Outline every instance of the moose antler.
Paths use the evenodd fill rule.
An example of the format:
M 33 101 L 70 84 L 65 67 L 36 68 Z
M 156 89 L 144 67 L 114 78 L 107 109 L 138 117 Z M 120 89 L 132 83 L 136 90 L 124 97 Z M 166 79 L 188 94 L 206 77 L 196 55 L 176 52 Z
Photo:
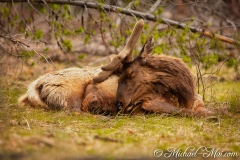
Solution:
M 129 63 L 133 61 L 133 59 L 132 52 L 142 32 L 144 24 L 144 22 L 143 20 L 139 20 L 135 25 L 135 26 L 131 35 L 127 43 L 124 48 L 119 54 L 112 58 L 111 62 L 102 67 L 103 72 L 100 72 L 98 76 L 93 78 L 93 81 L 94 83 L 98 83 L 103 81 L 106 79 L 117 69 L 121 62 L 124 63 Z
M 99 83 L 103 81 L 109 77 L 115 70 L 105 71 L 104 70 L 100 72 L 97 77 L 94 77 L 93 80 L 94 83 Z M 110 64 L 117 55 L 113 54 L 109 56 L 110 62 Z

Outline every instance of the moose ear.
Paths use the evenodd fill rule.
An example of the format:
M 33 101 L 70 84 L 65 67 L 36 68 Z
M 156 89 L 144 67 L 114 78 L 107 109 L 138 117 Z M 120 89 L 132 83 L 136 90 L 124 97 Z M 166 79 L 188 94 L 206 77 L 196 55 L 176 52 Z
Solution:
M 152 53 L 152 52 L 154 48 L 154 40 L 153 35 L 150 35 L 147 39 L 139 55 L 139 56 L 143 58 Z

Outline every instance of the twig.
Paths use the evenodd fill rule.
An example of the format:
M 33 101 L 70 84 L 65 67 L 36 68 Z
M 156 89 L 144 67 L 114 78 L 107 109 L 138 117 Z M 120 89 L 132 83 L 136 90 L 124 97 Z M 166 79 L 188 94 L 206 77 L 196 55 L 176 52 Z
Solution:
M 7 53 L 12 56 L 16 57 L 17 58 L 21 57 L 21 56 L 13 54 L 5 49 L 0 43 L 0 47 Z
M 134 15 L 137 17 L 156 22 L 157 21 L 162 23 L 172 25 L 170 26 L 175 26 L 180 29 L 183 29 L 187 27 L 186 24 L 179 23 L 179 22 L 171 20 L 166 18 L 156 17 L 155 15 L 147 13 L 145 13 L 129 9 L 119 7 L 105 4 L 104 5 L 92 2 L 90 2 L 74 0 L 68 1 L 70 0 L 53 0 L 49 1 L 46 2 L 50 3 L 61 4 L 66 4 L 84 7 L 85 6 L 89 8 L 97 9 L 102 8 L 103 10 L 107 10 L 111 12 L 117 12 L 131 16 Z M 240 42 L 235 40 L 218 34 L 214 34 L 210 32 L 203 29 L 197 28 L 191 26 L 190 25 L 189 30 L 195 33 L 197 32 L 207 37 L 214 38 L 216 38 L 224 42 L 231 44 L 236 44 L 240 45 Z M 11 1 L 18 2 L 29 2 L 29 0 L 1 0 L 1 2 L 13 2 Z M 35 3 L 45 3 L 41 0 L 34 0 Z M 193 2 L 188 2 L 191 3 L 197 3 L 197 1 Z M 183 4 L 186 5 L 186 4 L 187 3 Z
M 100 140 L 107 142 L 114 142 L 119 143 L 123 143 L 123 141 L 119 140 L 112 139 L 107 137 L 101 137 L 97 135 L 95 135 L 94 138 Z
M 233 28 L 233 26 L 222 26 L 222 27 L 217 29 L 215 32 L 217 32 L 223 29 L 226 29 L 226 28 L 233 28 L 235 33 L 237 30 L 236 28 L 240 28 L 240 26 L 237 26 L 235 25 L 235 27 Z M 235 29 L 234 28 L 235 28 Z
M 214 15 L 216 15 L 222 19 L 226 21 L 225 22 L 231 25 L 232 25 L 232 26 L 235 32 L 237 30 L 236 25 L 233 23 L 235 22 L 233 22 L 226 17 L 221 14 L 221 12 L 212 11 L 214 10 L 205 6 L 199 5 L 197 6 L 204 10 L 209 12 Z
M 28 130 L 31 130 L 30 126 L 27 119 L 24 117 L 23 117 L 27 124 Z
M 170 3 L 177 6 L 178 5 L 188 5 L 196 3 L 198 3 L 198 1 L 187 2 L 185 3 L 180 1 L 179 3 L 175 3 L 170 0 L 169 1 Z
M 46 62 L 50 64 L 52 63 L 54 65 L 52 61 L 50 59 L 51 63 L 49 61 L 43 54 L 39 53 L 28 45 L 20 41 L 16 40 L 13 39 L 11 35 L 11 37 L 7 36 L 0 35 L 0 37 L 7 39 L 13 43 L 15 44 L 19 44 L 21 45 L 27 49 L 34 51 L 36 54 L 42 57 L 46 60 Z M 5 49 L 1 44 L 0 46 L 4 51 L 10 55 L 18 58 L 21 57 L 25 57 L 22 55 L 17 55 L 13 54 Z M 12 36 L 14 37 L 17 35 Z
M 119 16 L 116 21 L 116 25 L 119 26 L 120 26 L 122 19 L 120 15 Z M 127 8 L 132 9 L 130 8 L 134 5 L 134 1 L 130 2 L 125 8 Z
M 95 61 L 88 63 L 88 66 L 92 66 L 98 63 L 105 61 L 110 57 L 106 56 L 105 57 L 99 58 Z
M 218 128 L 220 131 L 221 123 L 220 124 L 221 120 L 220 122 L 220 116 L 218 114 Z
M 157 0 L 151 7 L 149 10 L 149 13 L 151 13 L 155 11 L 162 1 L 163 0 Z
M 18 12 L 13 2 L 13 0 L 12 1 L 12 5 L 14 9 L 14 11 L 15 11 L 18 16 L 19 14 L 20 19 L 23 21 L 26 26 L 26 29 L 27 27 L 30 31 L 30 28 L 27 24 L 25 20 L 25 19 L 22 18 Z
M 49 23 L 51 23 L 37 10 L 30 2 L 30 0 L 27 0 L 28 4 L 40 15 Z M 43 4 L 44 2 L 42 0 L 41 0 L 42 2 Z M 11 0 L 13 1 L 15 0 Z
M 110 52 L 107 44 L 105 38 L 106 40 L 106 37 L 104 33 L 102 28 L 103 28 L 102 24 L 102 20 L 100 23 L 100 27 L 99 28 L 102 40 L 103 43 L 105 47 L 105 52 L 108 53 Z

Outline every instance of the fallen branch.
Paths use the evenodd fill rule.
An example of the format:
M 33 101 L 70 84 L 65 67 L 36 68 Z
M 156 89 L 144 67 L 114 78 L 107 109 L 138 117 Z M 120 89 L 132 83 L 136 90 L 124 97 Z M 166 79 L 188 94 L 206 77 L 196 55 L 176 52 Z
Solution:
M 153 14 L 147 13 L 145 13 L 129 9 L 119 7 L 105 4 L 101 4 L 92 2 L 81 1 L 75 0 L 44 0 L 46 1 L 40 0 L 35 0 L 31 2 L 34 3 L 42 3 L 46 2 L 49 3 L 62 4 L 66 4 L 78 6 L 91 8 L 95 9 L 99 9 L 106 10 L 110 12 L 116 12 L 124 14 L 141 18 L 146 20 L 155 21 L 153 22 L 159 21 L 162 23 L 167 24 L 172 26 L 176 26 L 178 28 L 183 29 L 187 27 L 188 26 L 184 23 L 181 23 L 165 18 L 158 17 Z M 224 42 L 231 44 L 235 44 L 240 45 L 240 42 L 230 38 L 217 34 L 207 31 L 203 29 L 191 26 L 189 27 L 190 31 L 191 31 L 195 33 L 197 32 L 207 37 L 214 38 L 218 39 Z M 29 0 L 0 0 L 0 2 L 29 2 Z

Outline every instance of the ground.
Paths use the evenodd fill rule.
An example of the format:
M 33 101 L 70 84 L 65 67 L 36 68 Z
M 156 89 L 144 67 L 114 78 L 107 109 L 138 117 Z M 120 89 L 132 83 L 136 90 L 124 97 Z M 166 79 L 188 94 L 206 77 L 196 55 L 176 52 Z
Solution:
M 218 120 L 202 118 L 184 117 L 169 115 L 160 115 L 154 114 L 143 116 L 118 116 L 112 117 L 97 115 L 91 115 L 87 113 L 79 113 L 59 111 L 46 111 L 39 109 L 34 109 L 27 106 L 21 108 L 16 105 L 17 98 L 25 92 L 28 83 L 20 83 L 26 81 L 27 78 L 21 77 L 19 82 L 4 93 L 7 101 L 1 106 L 0 119 L 0 159 L 99 159 L 138 159 L 142 158 L 149 159 L 154 159 L 154 151 L 160 148 L 164 154 L 160 155 L 160 150 L 155 151 L 156 156 L 160 156 L 156 159 L 164 158 L 168 150 L 181 149 L 182 152 L 189 149 L 197 150 L 202 147 L 202 149 L 196 157 L 200 160 L 203 156 L 222 157 L 224 153 L 230 156 L 236 153 L 240 159 L 240 116 L 239 114 L 240 102 L 239 96 L 240 92 L 240 82 L 228 81 L 217 82 L 206 95 L 206 107 L 215 111 L 218 113 Z M 179 158 L 180 156 L 168 154 L 169 159 Z M 205 152 L 204 147 L 209 147 Z

